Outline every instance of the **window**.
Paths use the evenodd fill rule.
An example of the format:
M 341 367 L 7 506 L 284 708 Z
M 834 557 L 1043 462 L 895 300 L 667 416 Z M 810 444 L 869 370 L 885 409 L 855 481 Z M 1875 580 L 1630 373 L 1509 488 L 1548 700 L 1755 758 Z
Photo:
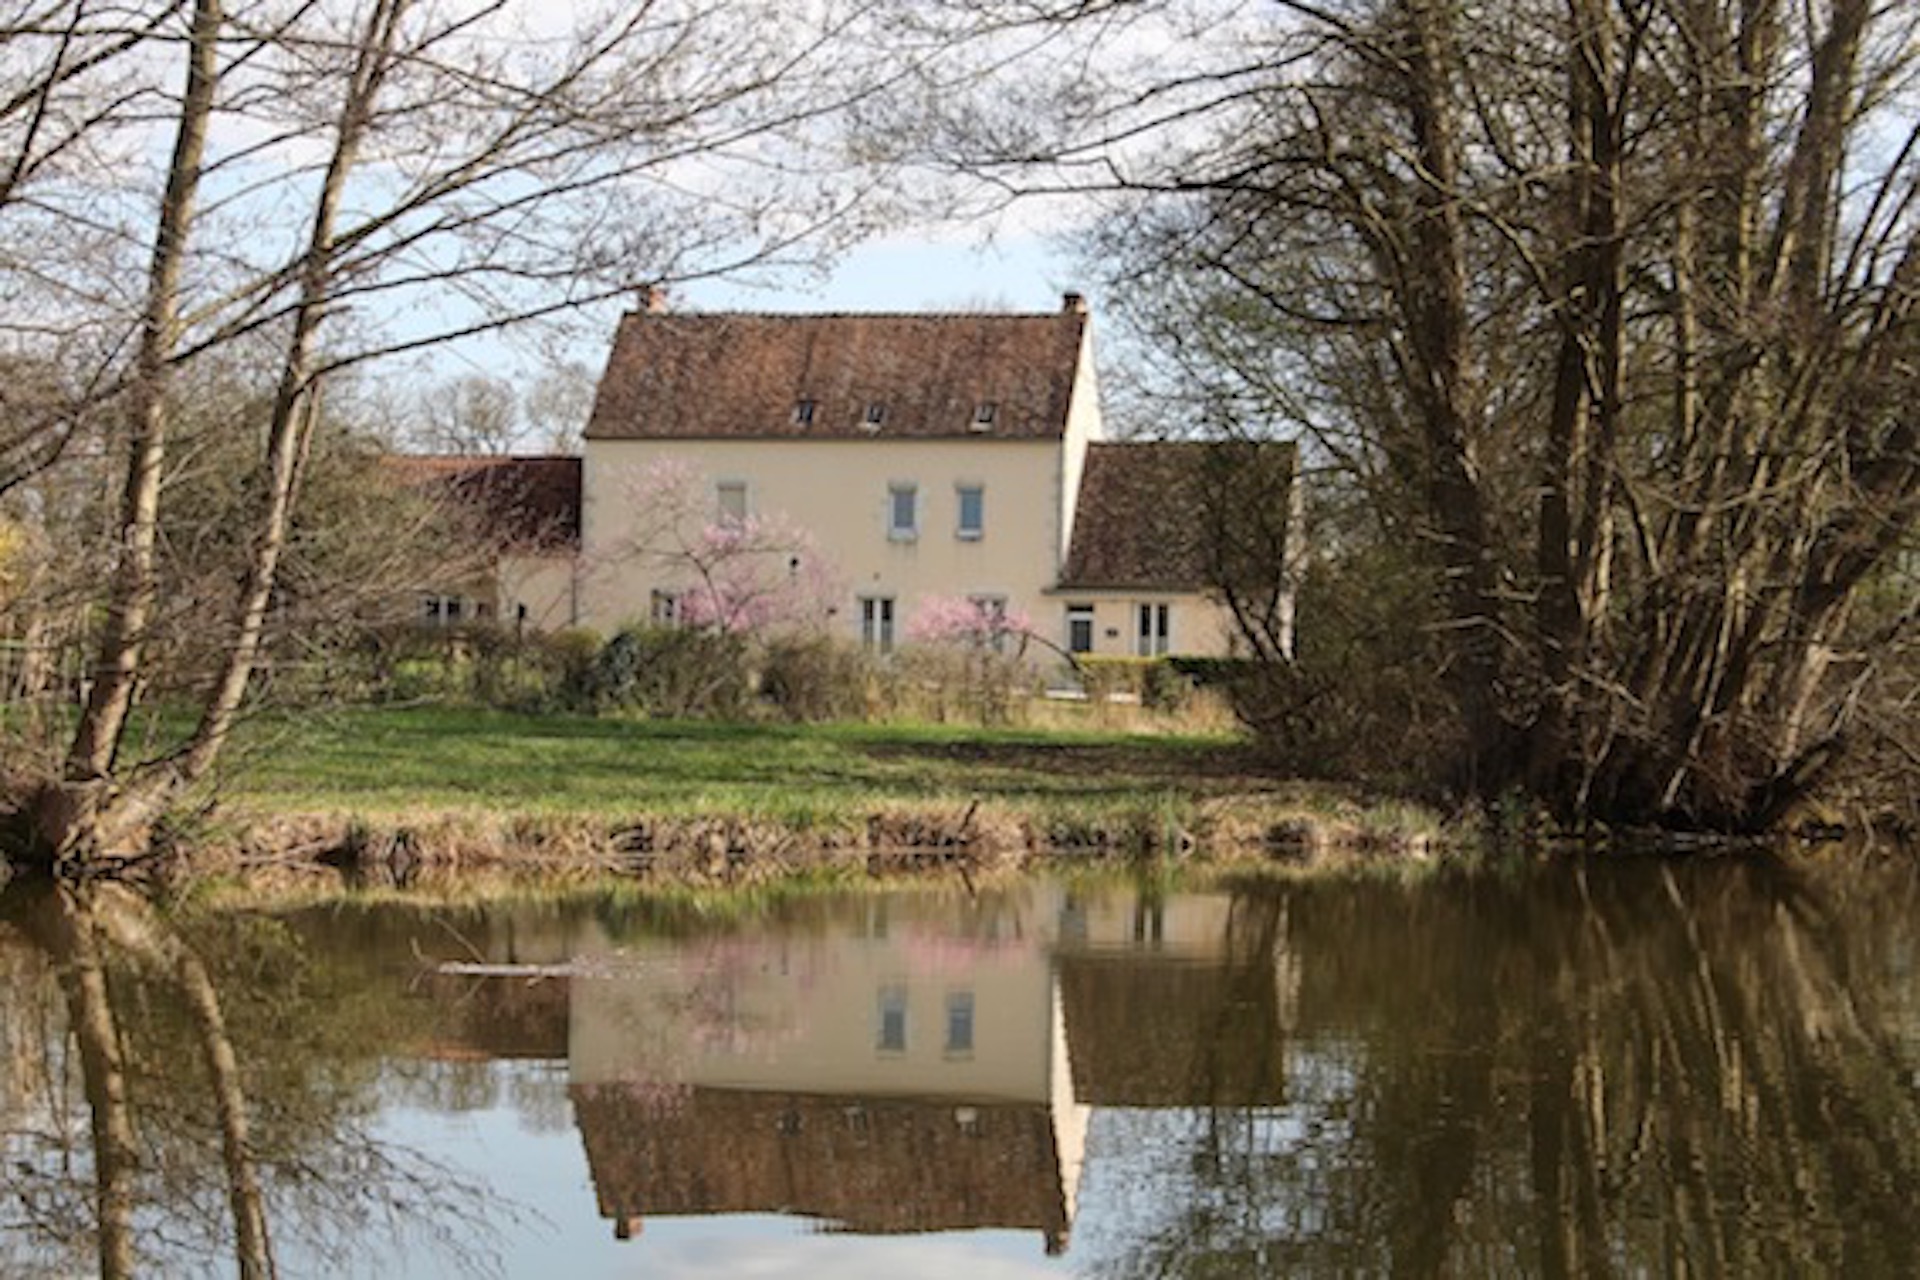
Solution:
M 863 424 L 867 430 L 877 430 L 884 423 L 886 412 L 885 404 L 878 402 L 869 402 L 865 407 L 863 419 Z
M 1007 624 L 1007 600 L 1004 596 L 984 595 L 972 595 L 967 598 L 976 612 L 979 622 L 978 633 L 995 652 L 1003 652 L 1008 633 Z
M 969 429 L 978 432 L 990 431 L 997 417 L 997 403 L 990 401 L 985 401 L 977 404 Z
M 918 497 L 917 486 L 909 483 L 897 483 L 889 486 L 888 507 L 888 537 L 895 541 L 911 541 L 917 539 L 918 527 Z
M 649 619 L 655 626 L 670 627 L 678 625 L 680 614 L 680 601 L 677 593 L 663 590 L 653 590 L 650 596 Z
M 1073 654 L 1091 653 L 1094 648 L 1095 606 L 1084 604 L 1069 604 L 1066 609 L 1068 651 Z
M 792 420 L 796 425 L 809 426 L 814 422 L 817 405 L 815 401 L 803 398 L 795 402 L 792 413 Z
M 1147 657 L 1164 655 L 1170 651 L 1170 605 L 1163 603 L 1143 603 L 1138 606 L 1138 621 L 1136 651 L 1139 656 Z
M 884 654 L 892 651 L 894 643 L 895 600 L 891 597 L 861 597 L 860 602 L 861 636 L 862 646 L 871 651 Z
M 961 485 L 956 488 L 958 510 L 956 530 L 956 537 L 962 540 L 980 540 L 984 534 L 984 487 L 979 485 Z
M 903 986 L 883 986 L 878 991 L 877 1010 L 876 1048 L 880 1053 L 903 1054 L 907 1048 L 907 992 Z
M 974 1047 L 974 994 L 969 990 L 948 993 L 946 1000 L 946 1030 L 945 1053 L 954 1056 L 971 1055 Z
M 721 481 L 716 486 L 718 518 L 724 523 L 741 523 L 748 517 L 748 487 L 745 481 Z
M 422 596 L 422 617 L 429 626 L 458 626 L 463 619 L 464 601 L 460 596 L 434 594 Z

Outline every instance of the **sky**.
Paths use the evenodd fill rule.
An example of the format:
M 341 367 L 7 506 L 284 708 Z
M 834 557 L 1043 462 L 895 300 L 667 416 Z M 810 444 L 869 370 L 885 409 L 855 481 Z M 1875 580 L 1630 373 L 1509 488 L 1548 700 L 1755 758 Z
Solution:
M 983 244 L 904 236 L 875 241 L 850 253 L 825 281 L 812 285 L 802 282 L 772 290 L 721 280 L 701 282 L 687 287 L 683 298 L 670 298 L 670 304 L 701 310 L 801 311 L 897 311 L 982 310 L 1050 311 L 1058 308 L 1064 291 L 1083 291 L 1065 251 L 1042 234 L 1030 231 Z

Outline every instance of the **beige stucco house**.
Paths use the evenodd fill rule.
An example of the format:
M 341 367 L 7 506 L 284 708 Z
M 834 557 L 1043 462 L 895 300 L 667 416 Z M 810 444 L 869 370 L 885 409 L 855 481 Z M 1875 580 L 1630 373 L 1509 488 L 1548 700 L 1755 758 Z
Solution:
M 1192 495 L 1176 495 L 1184 461 L 1209 446 L 1105 443 L 1087 306 L 1073 293 L 1055 314 L 791 314 L 671 313 L 653 290 L 643 306 L 622 319 L 585 436 L 581 516 L 583 623 L 607 631 L 634 620 L 672 621 L 702 570 L 660 550 L 659 489 L 663 473 L 693 478 L 714 523 L 764 521 L 805 530 L 835 576 L 828 624 L 850 639 L 884 652 L 909 638 L 922 611 L 959 600 L 1021 620 L 1041 639 L 1070 651 L 1099 654 L 1226 653 L 1232 641 L 1226 613 L 1204 592 L 1204 559 L 1193 552 Z
M 1292 446 L 1105 441 L 1087 306 L 1076 293 L 1050 314 L 767 314 L 670 312 L 652 289 L 619 325 L 578 458 L 410 459 L 407 465 L 457 486 L 499 534 L 500 554 L 472 584 L 421 597 L 428 622 L 490 617 L 546 629 L 582 624 L 607 634 L 634 622 L 709 622 L 724 608 L 748 609 L 784 592 L 799 598 L 780 605 L 877 652 L 911 641 L 938 612 L 1005 619 L 1049 648 L 1094 655 L 1229 654 L 1238 632 L 1216 592 L 1217 515 L 1225 508 L 1291 501 Z M 1292 587 L 1283 582 L 1265 601 L 1291 643 Z
M 582 459 L 569 456 L 409 456 L 391 457 L 388 469 L 398 484 L 466 521 L 473 546 L 450 563 L 433 566 L 403 606 L 417 621 L 436 626 L 458 626 L 473 621 L 549 631 L 577 625 L 581 615 L 582 561 L 579 547 Z

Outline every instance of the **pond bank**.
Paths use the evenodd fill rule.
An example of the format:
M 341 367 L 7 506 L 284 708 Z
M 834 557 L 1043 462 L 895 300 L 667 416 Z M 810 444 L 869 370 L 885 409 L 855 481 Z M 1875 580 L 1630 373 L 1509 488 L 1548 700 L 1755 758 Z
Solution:
M 1087 815 L 1038 815 L 985 800 L 962 804 L 894 805 L 851 819 L 799 823 L 750 814 L 589 816 L 508 814 L 464 809 L 370 816 L 332 813 L 263 815 L 240 822 L 237 834 L 209 840 L 163 875 L 335 880 L 357 887 L 396 887 L 475 876 L 526 878 L 613 876 L 664 886 L 722 887 L 809 876 L 882 876 L 945 871 L 967 876 L 1053 867 L 1166 859 L 1212 863 L 1273 862 L 1308 866 L 1328 860 L 1426 861 L 1443 846 L 1437 820 L 1407 812 L 1371 812 L 1356 806 L 1323 814 L 1262 802 L 1216 801 Z

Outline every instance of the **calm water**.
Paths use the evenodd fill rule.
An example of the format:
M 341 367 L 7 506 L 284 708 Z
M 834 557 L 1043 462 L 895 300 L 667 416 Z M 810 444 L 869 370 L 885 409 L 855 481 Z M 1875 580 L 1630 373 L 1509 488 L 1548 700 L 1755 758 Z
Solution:
M 805 900 L 725 923 L 606 895 L 477 909 L 344 905 L 293 913 L 165 915 L 110 891 L 87 903 L 16 891 L 0 903 L 0 1274 L 234 1274 L 236 1254 L 272 1254 L 282 1274 L 394 1276 L 1023 1276 L 1920 1274 L 1920 932 L 1913 874 L 1634 862 L 1402 884 L 1383 879 L 1272 883 L 1187 895 L 1127 883 L 1033 884 L 979 895 L 929 888 Z

